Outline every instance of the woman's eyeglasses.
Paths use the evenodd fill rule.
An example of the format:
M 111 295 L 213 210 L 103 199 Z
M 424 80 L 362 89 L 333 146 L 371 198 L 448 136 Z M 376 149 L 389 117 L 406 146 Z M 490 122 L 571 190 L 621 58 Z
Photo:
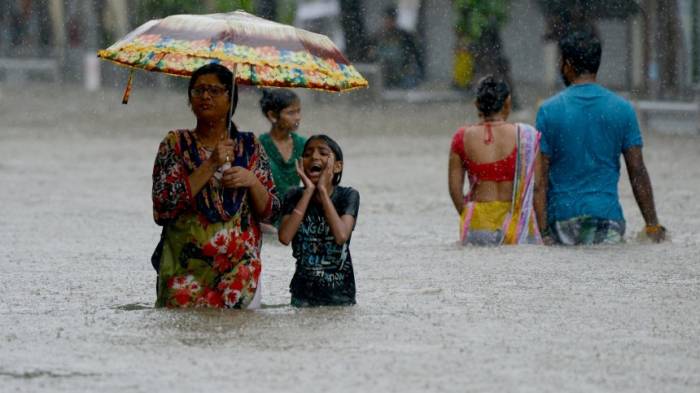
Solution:
M 226 87 L 222 86 L 199 86 L 192 88 L 191 93 L 192 97 L 199 97 L 203 96 L 205 92 L 208 92 L 211 97 L 217 97 L 222 95 L 227 92 Z

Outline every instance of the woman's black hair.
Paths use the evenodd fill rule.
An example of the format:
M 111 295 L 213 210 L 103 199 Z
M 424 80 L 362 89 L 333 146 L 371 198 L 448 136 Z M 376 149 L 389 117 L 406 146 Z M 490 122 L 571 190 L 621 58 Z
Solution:
M 476 104 L 478 111 L 484 116 L 489 116 L 501 111 L 507 99 L 510 95 L 510 89 L 508 85 L 504 80 L 495 78 L 493 75 L 487 75 L 479 80 L 477 85 Z
M 292 90 L 279 88 L 273 89 L 262 89 L 262 96 L 259 101 L 262 112 L 266 117 L 269 110 L 278 115 L 283 110 L 296 102 L 299 102 L 299 97 Z
M 232 133 L 236 133 L 238 130 L 231 118 L 235 112 L 238 102 L 238 86 L 233 81 L 233 74 L 229 69 L 222 65 L 217 63 L 209 63 L 194 71 L 191 76 L 188 87 L 188 101 L 191 105 L 192 97 L 192 90 L 198 78 L 203 75 L 212 74 L 216 75 L 220 83 L 224 85 L 228 93 L 228 97 L 231 98 L 231 94 L 233 91 L 232 109 L 226 121 L 232 121 Z
M 304 146 L 304 151 L 310 143 L 315 140 L 320 140 L 327 144 L 333 153 L 335 157 L 335 161 L 343 162 L 343 154 L 341 149 L 337 142 L 328 136 L 324 134 L 316 134 L 318 135 L 313 135 L 308 138 Z M 332 183 L 334 186 L 339 184 L 341 180 L 342 176 L 342 170 L 338 173 L 334 174 L 332 181 Z

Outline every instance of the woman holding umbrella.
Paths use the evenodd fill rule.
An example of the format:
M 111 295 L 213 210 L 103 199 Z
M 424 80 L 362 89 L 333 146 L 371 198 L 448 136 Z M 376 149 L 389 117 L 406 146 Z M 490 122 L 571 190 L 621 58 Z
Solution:
M 170 131 L 160 145 L 153 171 L 153 210 L 155 222 L 163 227 L 161 240 L 153 256 L 152 262 L 158 271 L 157 298 L 156 305 L 162 307 L 187 307 L 250 308 L 259 305 L 260 254 L 261 240 L 260 223 L 273 221 L 279 210 L 279 204 L 265 151 L 252 133 L 238 131 L 230 118 L 237 100 L 237 93 L 230 70 L 218 64 L 208 64 L 193 72 L 188 89 L 189 102 L 196 119 L 196 128 Z

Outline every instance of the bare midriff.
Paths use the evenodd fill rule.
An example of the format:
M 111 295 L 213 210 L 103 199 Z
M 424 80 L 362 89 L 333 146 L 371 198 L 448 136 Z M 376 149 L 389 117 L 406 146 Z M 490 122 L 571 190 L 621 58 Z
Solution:
M 513 181 L 501 181 L 497 182 L 493 181 L 484 181 L 482 180 L 477 183 L 474 188 L 471 199 L 478 202 L 501 201 L 511 201 L 513 190 Z

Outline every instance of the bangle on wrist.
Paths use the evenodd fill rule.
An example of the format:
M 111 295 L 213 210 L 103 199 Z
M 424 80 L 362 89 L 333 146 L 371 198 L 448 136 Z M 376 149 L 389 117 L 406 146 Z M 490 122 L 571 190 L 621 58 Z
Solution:
M 656 225 L 646 225 L 644 229 L 645 233 L 648 234 L 655 234 L 659 232 L 665 232 L 666 228 L 663 226 L 659 224 L 654 224 Z
M 294 208 L 293 210 L 293 214 L 294 213 L 298 214 L 303 217 L 304 213 L 300 210 L 296 208 Z

